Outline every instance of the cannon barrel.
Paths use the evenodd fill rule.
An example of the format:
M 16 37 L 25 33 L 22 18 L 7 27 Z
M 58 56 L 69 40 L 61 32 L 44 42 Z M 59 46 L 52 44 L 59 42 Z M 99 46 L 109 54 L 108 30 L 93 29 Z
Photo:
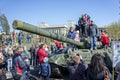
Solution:
M 16 29 L 25 31 L 36 34 L 50 38 L 55 39 L 53 40 L 58 40 L 59 41 L 68 43 L 76 45 L 82 48 L 84 48 L 84 43 L 83 42 L 79 42 L 68 38 L 62 35 L 61 35 L 51 32 L 46 31 L 36 26 L 23 22 L 18 20 L 14 20 L 13 24 L 13 28 Z

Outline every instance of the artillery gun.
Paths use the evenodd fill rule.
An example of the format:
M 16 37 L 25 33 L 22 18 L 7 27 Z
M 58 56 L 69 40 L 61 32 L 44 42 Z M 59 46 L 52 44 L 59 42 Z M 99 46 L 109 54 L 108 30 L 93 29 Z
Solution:
M 99 53 L 104 56 L 106 63 L 108 67 L 108 68 L 112 68 L 112 59 L 111 61 L 112 54 L 111 49 L 108 51 L 103 50 L 105 49 L 99 49 L 91 51 L 88 49 L 86 49 L 85 43 L 86 45 L 87 41 L 82 42 L 78 42 L 65 37 L 66 36 L 64 36 L 50 32 L 48 32 L 38 27 L 24 22 L 17 20 L 16 19 L 13 23 L 13 28 L 16 29 L 25 31 L 36 34 L 50 38 L 63 42 L 73 44 L 78 46 L 79 48 L 79 50 L 77 50 L 69 54 L 61 54 L 55 55 L 49 58 L 49 61 L 51 65 L 52 69 L 52 73 L 51 77 L 64 78 L 68 75 L 67 64 L 67 62 L 71 59 L 72 55 L 73 55 L 77 53 L 81 55 L 82 55 L 83 59 L 89 64 L 92 56 L 94 53 Z M 101 45 L 98 45 L 99 48 L 101 48 Z

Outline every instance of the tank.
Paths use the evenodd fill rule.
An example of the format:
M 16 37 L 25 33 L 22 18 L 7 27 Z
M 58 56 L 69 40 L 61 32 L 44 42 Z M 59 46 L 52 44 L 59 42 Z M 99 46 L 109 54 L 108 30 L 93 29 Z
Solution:
M 90 50 L 86 48 L 86 45 L 90 44 L 85 40 L 82 42 L 78 42 L 70 39 L 64 36 L 54 33 L 46 31 L 36 26 L 17 20 L 14 20 L 13 24 L 13 28 L 16 29 L 26 31 L 31 33 L 36 34 L 50 38 L 52 38 L 52 39 L 67 43 L 73 44 L 80 47 L 79 48 L 79 49 L 75 51 L 68 54 L 58 54 L 51 57 L 49 57 L 49 61 L 51 65 L 52 69 L 52 73 L 51 77 L 63 78 L 65 79 L 67 77 L 69 73 L 67 69 L 67 65 L 68 61 L 70 61 L 72 56 L 76 54 L 76 53 L 82 55 L 83 59 L 85 60 L 87 64 L 89 64 L 91 59 L 92 55 L 96 53 L 99 53 L 104 56 L 106 64 L 107 64 L 108 68 L 112 69 L 112 50 L 111 48 L 106 51 L 107 50 L 102 49 L 100 44 L 98 42 L 98 48 L 100 49 L 90 51 Z

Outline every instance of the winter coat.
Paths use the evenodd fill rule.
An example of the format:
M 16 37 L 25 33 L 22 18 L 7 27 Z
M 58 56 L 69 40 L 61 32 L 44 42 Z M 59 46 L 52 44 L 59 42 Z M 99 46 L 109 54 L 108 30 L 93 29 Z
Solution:
M 94 23 L 92 26 L 91 24 L 89 28 L 88 29 L 88 36 L 93 37 L 94 36 L 98 37 L 99 36 L 99 32 L 97 27 Z
M 75 38 L 75 32 L 73 31 L 74 32 L 69 31 L 68 34 L 68 38 L 69 38 L 74 40 Z
M 89 25 L 90 25 L 90 21 L 89 17 L 86 17 L 85 20 L 86 20 L 86 24 Z
M 28 58 L 26 59 L 31 59 L 31 55 L 30 54 L 27 50 L 23 50 L 22 54 L 21 55 L 23 59 Z
M 29 49 L 30 53 L 35 53 L 35 47 L 30 47 L 30 51 Z
M 23 51 L 21 55 L 26 64 L 30 65 L 30 61 L 31 57 L 30 53 L 26 50 L 23 50 Z
M 21 33 L 19 33 L 18 38 L 20 40 L 22 40 L 24 37 L 25 36 Z
M 100 41 L 103 43 L 101 44 L 108 45 L 109 43 L 109 39 L 107 35 L 103 33 L 102 34 Z
M 26 65 L 21 56 L 21 54 L 17 54 L 17 53 L 13 55 L 12 59 L 13 67 L 13 72 L 12 70 L 13 75 L 20 74 L 22 75 L 26 70 Z
M 9 55 L 7 54 L 5 50 L 2 50 L 2 52 L 5 58 L 7 59 Z
M 62 49 L 63 47 L 62 43 L 58 41 L 55 42 L 55 43 L 58 48 L 58 49 Z
M 40 63 L 44 62 L 44 58 L 48 56 L 48 55 L 44 49 L 42 48 L 37 51 L 37 55 L 39 59 L 39 63 Z
M 51 74 L 51 67 L 49 63 L 48 62 L 44 62 L 40 64 L 40 75 L 42 76 L 49 77 Z
M 79 32 L 76 31 L 75 34 L 75 39 L 73 40 L 77 41 L 80 41 Z
M 68 63 L 68 69 L 70 74 L 69 77 L 70 75 L 70 80 L 85 80 L 85 74 L 86 66 L 85 65 L 81 63 L 79 64 L 74 64 L 73 62 L 69 62 L 71 63 Z
M 78 25 L 82 27 L 85 27 L 86 23 L 86 20 L 82 18 L 80 18 L 78 22 Z

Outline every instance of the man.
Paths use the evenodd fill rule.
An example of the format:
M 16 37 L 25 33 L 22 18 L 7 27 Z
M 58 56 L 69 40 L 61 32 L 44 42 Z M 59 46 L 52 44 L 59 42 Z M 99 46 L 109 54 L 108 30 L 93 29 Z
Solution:
M 22 43 L 22 39 L 23 41 L 24 36 L 22 32 L 20 32 L 18 36 L 18 42 L 20 46 Z
M 30 63 L 32 66 L 35 65 L 37 64 L 35 64 L 36 60 L 36 56 L 35 53 L 36 49 L 34 44 L 31 45 L 33 46 L 31 46 L 29 51 L 30 51 L 31 58 Z
M 91 21 L 91 24 L 89 28 L 88 29 L 88 35 L 90 39 L 91 45 L 91 46 L 90 50 L 97 49 L 96 44 L 96 40 L 98 39 L 96 39 L 98 35 L 99 35 L 97 26 L 95 25 L 94 21 Z
M 69 77 L 70 79 L 68 80 L 86 80 L 85 77 L 85 70 L 87 69 L 87 65 L 83 60 L 81 55 L 77 54 L 72 57 L 72 62 L 71 60 L 68 64 L 68 69 L 70 74 Z
M 78 24 L 82 31 L 82 36 L 86 35 L 86 31 L 85 30 L 86 26 L 86 22 L 84 14 L 83 16 L 82 14 L 78 21 Z

